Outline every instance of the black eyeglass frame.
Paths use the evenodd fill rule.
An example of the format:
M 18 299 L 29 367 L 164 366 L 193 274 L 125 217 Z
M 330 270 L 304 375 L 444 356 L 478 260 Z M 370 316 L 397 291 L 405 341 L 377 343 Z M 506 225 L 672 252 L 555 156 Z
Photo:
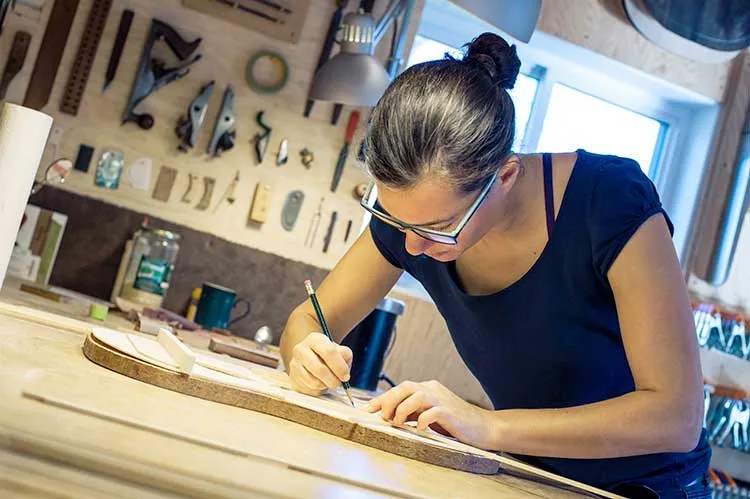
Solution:
M 452 245 L 456 245 L 458 237 L 469 221 L 479 208 L 491 189 L 499 174 L 499 169 L 490 178 L 457 226 L 452 230 L 448 232 L 431 229 L 415 225 L 405 223 L 375 208 L 376 196 L 371 196 L 375 186 L 375 182 L 371 181 L 368 185 L 366 190 L 360 201 L 360 206 L 367 211 L 380 220 L 402 231 L 410 231 L 427 240 L 441 244 Z

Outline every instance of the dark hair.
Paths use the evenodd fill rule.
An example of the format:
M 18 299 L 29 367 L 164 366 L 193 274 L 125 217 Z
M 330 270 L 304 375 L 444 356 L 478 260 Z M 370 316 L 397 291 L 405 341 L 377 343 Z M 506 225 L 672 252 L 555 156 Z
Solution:
M 491 33 L 484 33 L 465 46 L 465 56 L 459 60 L 446 54 L 444 59 L 417 64 L 406 70 L 393 81 L 374 109 L 369 123 L 365 146 L 365 164 L 375 179 L 390 187 L 401 188 L 412 186 L 428 172 L 441 175 L 452 185 L 467 193 L 480 188 L 510 154 L 514 138 L 515 112 L 513 103 L 507 91 L 514 86 L 521 64 L 515 49 L 499 36 Z

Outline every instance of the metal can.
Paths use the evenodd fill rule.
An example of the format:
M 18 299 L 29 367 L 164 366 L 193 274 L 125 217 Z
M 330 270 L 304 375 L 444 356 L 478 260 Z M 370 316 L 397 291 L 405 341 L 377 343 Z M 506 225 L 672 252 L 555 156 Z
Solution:
M 121 295 L 125 299 L 153 308 L 160 307 L 167 292 L 179 249 L 179 235 L 169 231 L 151 228 L 144 225 L 134 234 L 132 250 L 124 280 Z

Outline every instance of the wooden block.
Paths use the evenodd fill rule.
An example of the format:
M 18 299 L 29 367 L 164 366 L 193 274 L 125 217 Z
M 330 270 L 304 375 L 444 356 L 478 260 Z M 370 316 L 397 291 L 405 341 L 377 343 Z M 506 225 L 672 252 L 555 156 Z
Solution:
M 179 368 L 180 372 L 187 374 L 191 373 L 196 362 L 196 355 L 186 346 L 172 333 L 166 329 L 163 328 L 159 330 L 157 337 L 159 342 L 175 361 Z
M 258 183 L 256 187 L 253 200 L 248 218 L 248 225 L 252 222 L 261 223 L 266 223 L 271 203 L 273 192 L 272 186 L 268 184 Z
M 169 200 L 177 175 L 177 170 L 166 166 L 161 166 L 161 168 L 152 194 L 152 198 L 161 201 L 166 202 Z
M 212 351 L 217 353 L 226 354 L 233 357 L 262 365 L 276 369 L 280 363 L 280 359 L 279 355 L 267 350 L 263 350 L 242 344 L 234 338 L 221 339 L 215 337 L 211 337 L 208 348 Z

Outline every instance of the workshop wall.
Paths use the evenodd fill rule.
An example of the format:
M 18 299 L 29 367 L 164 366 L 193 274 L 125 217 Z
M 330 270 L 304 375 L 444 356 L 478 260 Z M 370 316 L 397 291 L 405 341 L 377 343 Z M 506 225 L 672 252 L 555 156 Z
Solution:
M 298 44 L 282 42 L 243 27 L 183 7 L 178 0 L 114 0 L 77 117 L 57 111 L 92 1 L 81 0 L 49 102 L 42 110 L 55 118 L 55 125 L 63 132 L 59 149 L 49 145 L 42 162 L 42 168 L 57 157 L 75 158 L 80 144 L 88 144 L 96 149 L 88 173 L 74 171 L 64 185 L 64 189 L 173 222 L 269 253 L 330 269 L 356 238 L 363 216 L 353 193 L 354 187 L 366 179 L 356 160 L 356 150 L 368 116 L 367 109 L 360 109 L 362 115 L 337 194 L 329 192 L 334 166 L 343 143 L 350 109 L 346 106 L 336 127 L 329 123 L 332 104 L 316 103 L 309 120 L 302 116 L 307 92 L 335 2 L 312 0 Z M 146 132 L 134 124 L 119 125 L 152 17 L 171 24 L 186 39 L 203 38 L 199 50 L 203 58 L 192 66 L 189 75 L 150 95 L 138 109 L 155 115 L 155 126 Z M 250 56 L 263 48 L 281 53 L 289 63 L 289 81 L 277 94 L 261 95 L 251 90 L 245 82 L 245 66 Z M 53 1 L 46 2 L 38 22 L 30 9 L 18 7 L 24 18 L 14 13 L 5 25 L 9 33 L 25 28 L 33 37 L 24 68 L 11 84 L 6 100 L 21 104 Z M 210 79 L 216 82 L 199 142 L 191 153 L 179 153 L 175 126 L 201 88 Z M 232 84 L 235 92 L 236 146 L 218 158 L 207 160 L 205 152 L 226 84 Z M 94 185 L 96 163 L 104 147 L 122 149 L 126 165 L 118 190 L 109 190 Z M 106 68 L 121 13 L 127 7 L 136 13 L 116 77 L 106 93 L 101 93 Z M 273 193 L 267 224 L 246 224 L 256 183 L 271 184 Z M 306 194 L 298 220 L 291 233 L 282 228 L 280 221 L 282 207 L 289 191 L 300 189 Z M 153 170 L 148 190 L 134 189 L 128 180 L 128 164 L 141 157 L 152 158 Z M 257 166 L 251 138 L 261 129 L 254 123 L 257 111 L 265 111 L 264 120 L 273 128 L 263 164 Z M 189 174 L 214 178 L 216 182 L 210 206 L 205 212 L 194 209 L 203 194 L 203 180 L 199 177 L 191 192 L 192 203 L 180 202 L 187 189 Z M 177 169 L 177 177 L 167 203 L 151 198 L 161 165 Z M 322 197 L 325 201 L 313 248 L 304 247 L 307 231 Z M 233 204 L 216 205 L 238 170 L 240 177 Z M 328 253 L 322 253 L 323 241 L 333 210 L 339 214 Z M 284 166 L 275 166 L 276 155 L 281 139 L 289 140 L 289 160 Z M 312 168 L 304 168 L 298 152 L 305 147 L 315 153 Z M 0 54 L 8 52 L 12 36 L 0 38 Z M 353 221 L 352 234 L 345 245 L 344 236 L 349 219 Z M 107 231 L 106 224 L 94 229 Z

